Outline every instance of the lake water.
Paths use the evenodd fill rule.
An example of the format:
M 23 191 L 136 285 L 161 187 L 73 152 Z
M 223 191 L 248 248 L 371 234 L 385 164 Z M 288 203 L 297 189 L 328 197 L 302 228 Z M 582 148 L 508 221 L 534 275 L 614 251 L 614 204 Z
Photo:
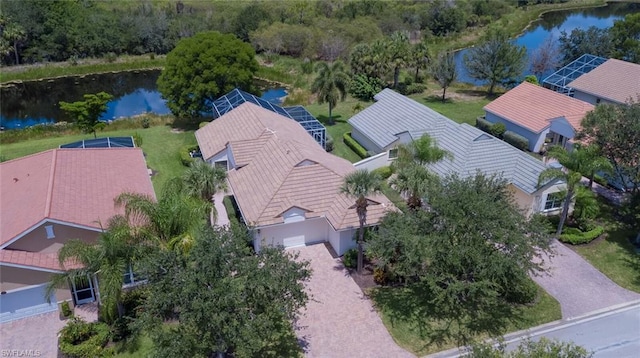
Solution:
M 6 129 L 15 129 L 24 128 L 38 124 L 51 123 L 61 121 L 71 121 L 59 107 L 58 103 L 62 101 L 71 102 L 82 100 L 84 94 L 104 91 L 113 95 L 115 99 L 108 103 L 108 108 L 101 118 L 106 121 L 148 113 L 161 114 L 171 113 L 158 91 L 156 83 L 160 70 L 151 71 L 130 71 L 115 73 L 97 74 L 75 77 L 68 77 L 38 81 L 29 81 L 0 88 L 0 126 Z M 284 88 L 268 88 L 268 83 L 259 83 L 258 87 L 264 90 L 262 97 L 274 103 L 281 103 L 287 93 Z
M 543 15 L 542 19 L 532 24 L 527 31 L 515 40 L 516 44 L 526 47 L 529 56 L 537 49 L 550 37 L 555 41 L 559 39 L 563 31 L 569 33 L 576 28 L 585 29 L 591 26 L 599 28 L 608 28 L 613 26 L 614 21 L 621 19 L 626 15 L 640 11 L 640 4 L 620 3 L 612 3 L 603 7 L 575 10 L 560 11 L 548 13 Z M 465 49 L 457 52 L 455 55 L 458 73 L 458 81 L 469 83 L 476 85 L 482 85 L 483 83 L 472 78 L 467 73 L 463 63 L 463 57 L 469 51 Z M 526 71 L 525 75 L 530 73 L 530 71 Z M 550 74 L 543 75 L 543 78 Z

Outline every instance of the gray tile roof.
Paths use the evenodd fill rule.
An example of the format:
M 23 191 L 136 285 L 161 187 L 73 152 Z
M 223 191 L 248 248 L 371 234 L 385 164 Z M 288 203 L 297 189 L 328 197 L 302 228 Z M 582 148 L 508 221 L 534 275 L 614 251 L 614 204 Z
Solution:
M 461 177 L 474 175 L 479 171 L 488 175 L 499 175 L 528 194 L 536 193 L 539 174 L 547 168 L 543 163 L 526 153 L 468 124 L 459 124 L 439 114 L 431 109 L 389 89 L 385 89 L 375 97 L 377 102 L 350 119 L 349 123 L 373 140 L 377 139 L 376 143 L 383 147 L 398 139 L 394 134 L 408 131 L 414 140 L 426 133 L 435 139 L 437 146 L 450 152 L 453 156 L 452 160 L 446 159 L 427 167 L 442 177 L 456 172 Z

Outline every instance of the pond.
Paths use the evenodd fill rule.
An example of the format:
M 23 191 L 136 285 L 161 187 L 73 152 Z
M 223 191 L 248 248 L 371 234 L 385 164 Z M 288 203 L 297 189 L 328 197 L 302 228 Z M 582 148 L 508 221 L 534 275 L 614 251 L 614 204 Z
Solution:
M 101 119 L 106 121 L 148 113 L 161 114 L 171 113 L 158 91 L 156 83 L 160 70 L 150 70 L 148 71 L 130 71 L 67 77 L 37 81 L 31 81 L 3 86 L 0 90 L 0 126 L 6 129 L 15 129 L 24 128 L 38 124 L 50 123 L 62 121 L 71 121 L 59 107 L 58 102 L 63 101 L 70 102 L 82 100 L 84 94 L 93 93 L 104 91 L 113 95 L 115 99 L 108 103 L 108 108 Z M 269 88 L 270 84 L 259 80 L 257 87 L 263 90 L 263 98 L 275 103 L 281 103 L 287 93 L 285 89 L 280 87 Z
M 621 19 L 626 15 L 640 11 L 640 4 L 635 3 L 610 3 L 606 6 L 594 8 L 569 10 L 552 12 L 544 14 L 541 19 L 533 23 L 522 35 L 515 39 L 516 44 L 526 47 L 529 56 L 545 42 L 550 36 L 555 42 L 559 39 L 563 31 L 569 33 L 576 28 L 585 29 L 591 26 L 599 28 L 607 28 L 612 27 L 615 20 Z M 467 49 L 456 52 L 455 56 L 458 73 L 458 81 L 478 85 L 482 85 L 483 83 L 472 78 L 468 74 L 463 63 L 463 57 L 468 51 Z M 543 74 L 543 78 L 547 76 L 552 73 Z M 525 74 L 531 74 L 528 69 Z

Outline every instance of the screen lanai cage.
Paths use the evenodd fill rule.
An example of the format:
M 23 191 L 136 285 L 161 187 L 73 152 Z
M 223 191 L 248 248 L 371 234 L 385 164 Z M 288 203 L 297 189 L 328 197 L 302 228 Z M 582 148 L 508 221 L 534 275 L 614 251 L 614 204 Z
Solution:
M 135 143 L 132 137 L 105 137 L 102 138 L 83 140 L 67 144 L 60 145 L 59 149 L 60 148 L 76 148 L 80 149 L 85 148 L 107 148 L 126 147 L 131 148 L 135 147 Z
M 260 98 L 256 96 L 238 89 L 235 89 L 225 95 L 212 102 L 212 107 L 213 117 L 217 118 L 246 102 L 250 102 L 269 110 L 296 121 L 324 148 L 326 143 L 326 128 L 311 114 L 302 106 L 283 107 Z
M 573 97 L 574 89 L 568 86 L 571 82 L 582 75 L 587 73 L 604 63 L 607 59 L 593 55 L 588 54 L 584 54 L 577 59 L 566 65 L 543 80 L 543 87 L 550 89 L 559 93 Z

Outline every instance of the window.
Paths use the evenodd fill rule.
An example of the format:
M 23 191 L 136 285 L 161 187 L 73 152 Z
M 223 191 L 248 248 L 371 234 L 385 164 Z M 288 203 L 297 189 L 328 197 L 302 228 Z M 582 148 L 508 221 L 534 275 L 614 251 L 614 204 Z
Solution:
M 47 239 L 51 239 L 55 238 L 55 234 L 54 232 L 53 225 L 49 225 L 45 226 L 46 233 L 47 235 Z
M 547 195 L 547 198 L 545 204 L 544 210 L 552 210 L 560 208 L 562 204 L 564 197 L 561 192 L 555 192 L 557 193 L 552 193 Z
M 393 159 L 397 158 L 398 154 L 398 149 L 396 148 L 394 148 L 389 150 L 389 159 Z
M 133 268 L 130 264 L 127 270 L 124 274 L 123 276 L 124 280 L 123 281 L 123 286 L 128 287 L 142 283 L 145 279 L 146 278 L 142 277 L 134 272 Z

